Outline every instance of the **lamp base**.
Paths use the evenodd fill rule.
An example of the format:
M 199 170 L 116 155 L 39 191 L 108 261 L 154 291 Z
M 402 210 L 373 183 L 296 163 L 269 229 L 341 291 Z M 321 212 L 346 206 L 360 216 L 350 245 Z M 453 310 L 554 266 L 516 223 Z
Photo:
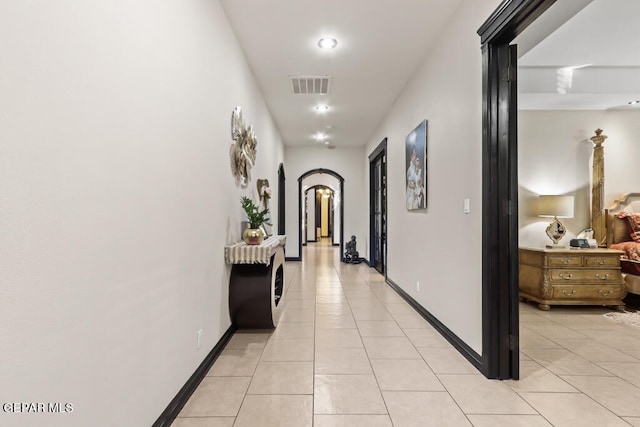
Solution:
M 566 233 L 566 229 L 564 225 L 559 221 L 557 217 L 554 217 L 553 221 L 550 223 L 546 229 L 546 233 L 553 243 L 552 247 L 559 248 L 558 243 L 563 237 Z M 548 248 L 551 245 L 547 245 Z

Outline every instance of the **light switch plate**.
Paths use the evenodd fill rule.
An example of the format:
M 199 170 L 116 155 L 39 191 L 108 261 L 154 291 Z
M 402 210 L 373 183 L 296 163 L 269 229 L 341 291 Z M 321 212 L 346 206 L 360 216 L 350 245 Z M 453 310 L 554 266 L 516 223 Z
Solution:
M 464 199 L 464 206 L 463 210 L 465 214 L 469 214 L 470 212 L 470 199 Z

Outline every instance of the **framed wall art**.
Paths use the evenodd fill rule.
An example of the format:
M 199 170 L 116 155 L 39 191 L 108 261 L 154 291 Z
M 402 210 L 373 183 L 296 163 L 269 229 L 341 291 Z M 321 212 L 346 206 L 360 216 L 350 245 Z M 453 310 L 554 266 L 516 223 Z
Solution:
M 252 126 L 246 126 L 243 118 L 241 107 L 237 106 L 232 112 L 231 125 L 231 135 L 233 142 L 230 148 L 230 157 L 232 173 L 236 179 L 236 183 L 242 188 L 246 188 L 251 180 L 250 172 L 255 163 L 256 157 L 256 153 L 257 139 L 254 133 Z
M 427 120 L 424 120 L 411 132 L 407 136 L 405 141 L 406 153 L 406 204 L 407 210 L 426 209 L 427 205 L 427 124 Z

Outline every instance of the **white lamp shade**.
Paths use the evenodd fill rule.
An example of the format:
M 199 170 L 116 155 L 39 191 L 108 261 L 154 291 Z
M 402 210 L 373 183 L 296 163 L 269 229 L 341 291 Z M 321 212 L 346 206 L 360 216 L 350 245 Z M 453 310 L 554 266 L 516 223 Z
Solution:
M 538 215 L 542 217 L 551 217 L 572 218 L 574 215 L 574 196 L 548 195 L 541 195 L 538 199 Z

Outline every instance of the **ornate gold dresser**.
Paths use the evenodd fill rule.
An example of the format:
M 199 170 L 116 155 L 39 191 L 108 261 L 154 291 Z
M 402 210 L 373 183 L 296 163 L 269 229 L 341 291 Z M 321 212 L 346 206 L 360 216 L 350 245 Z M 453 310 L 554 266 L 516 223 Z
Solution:
M 624 309 L 624 304 L 622 300 L 628 293 L 621 275 L 620 266 L 620 257 L 622 251 L 607 249 L 550 249 L 520 248 L 519 255 L 519 292 L 521 299 L 537 301 L 541 310 L 549 310 L 551 305 L 600 305 L 615 306 L 620 310 Z

